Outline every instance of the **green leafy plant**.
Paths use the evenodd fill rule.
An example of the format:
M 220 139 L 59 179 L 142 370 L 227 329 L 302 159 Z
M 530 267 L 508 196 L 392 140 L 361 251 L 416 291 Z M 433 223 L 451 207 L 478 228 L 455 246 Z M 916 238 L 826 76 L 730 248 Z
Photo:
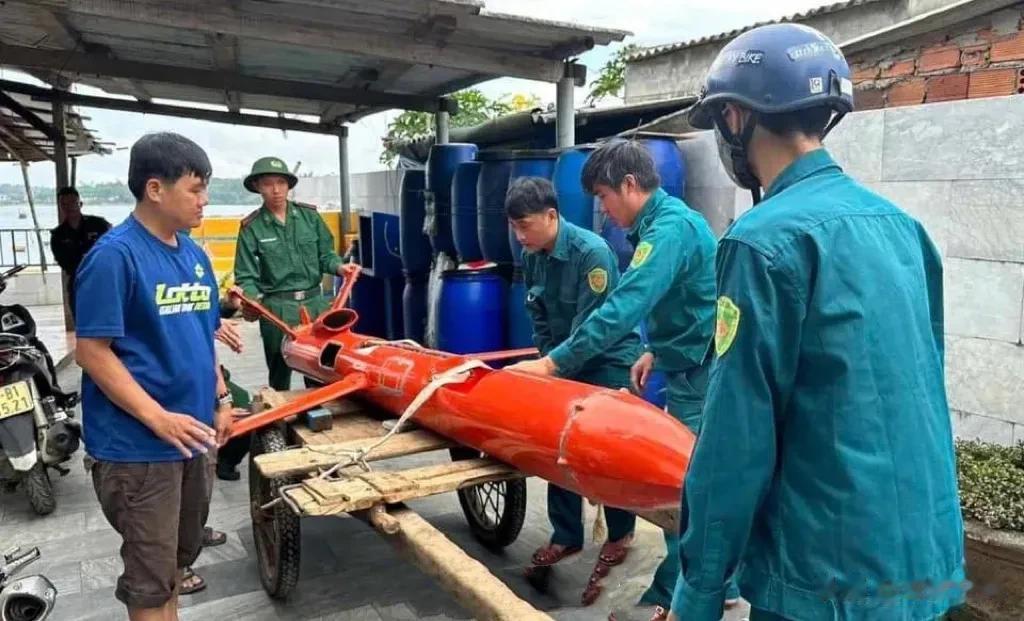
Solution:
M 459 111 L 450 118 L 450 127 L 471 127 L 510 113 L 533 109 L 540 106 L 540 99 L 534 94 L 521 94 L 507 95 L 493 100 L 478 89 L 467 89 L 450 95 L 458 103 Z M 401 144 L 421 139 L 433 134 L 434 128 L 434 114 L 414 111 L 405 111 L 389 123 L 387 133 L 382 139 L 383 147 L 380 162 L 391 166 L 397 158 Z
M 990 528 L 998 529 L 1024 531 L 1024 441 L 1010 447 L 977 441 L 967 441 L 957 440 L 956 445 L 960 499 L 964 517 L 980 521 Z
M 627 44 L 616 51 L 612 58 L 601 68 L 596 79 L 590 83 L 591 89 L 586 98 L 586 102 L 591 105 L 609 96 L 620 97 L 625 83 L 626 56 L 638 49 L 637 44 Z

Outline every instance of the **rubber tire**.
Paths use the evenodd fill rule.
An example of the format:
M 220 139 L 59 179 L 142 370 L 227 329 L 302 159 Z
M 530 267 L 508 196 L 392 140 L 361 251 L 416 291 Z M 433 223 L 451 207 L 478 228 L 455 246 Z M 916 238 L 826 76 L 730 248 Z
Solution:
M 257 531 L 255 519 L 252 524 L 254 541 L 257 554 L 257 563 L 262 585 L 269 596 L 275 599 L 285 600 L 299 581 L 301 550 L 301 536 L 300 517 L 284 504 L 279 503 L 272 509 L 277 527 L 277 564 L 274 572 L 266 567 L 264 558 L 265 552 L 261 545 L 261 537 Z M 278 427 L 272 427 L 261 431 L 253 432 L 249 464 L 250 509 L 253 513 L 259 492 L 257 485 L 262 477 L 255 466 L 253 458 L 260 454 L 284 451 L 287 447 L 284 431 Z M 296 482 L 291 479 L 274 479 L 269 482 L 270 489 L 276 497 L 276 490 L 282 486 Z
M 53 487 L 46 470 L 46 466 L 41 462 L 37 462 L 27 474 L 23 482 L 25 493 L 34 512 L 38 515 L 47 515 L 53 512 L 57 506 Z
M 459 502 L 474 537 L 483 545 L 489 549 L 498 551 L 512 544 L 517 540 L 525 521 L 527 501 L 527 487 L 525 478 L 505 480 L 505 502 L 503 510 L 496 526 L 492 528 L 481 522 L 471 507 L 471 499 L 474 487 L 465 488 L 457 491 Z M 480 458 L 482 454 L 476 450 L 464 447 L 450 448 L 451 461 Z

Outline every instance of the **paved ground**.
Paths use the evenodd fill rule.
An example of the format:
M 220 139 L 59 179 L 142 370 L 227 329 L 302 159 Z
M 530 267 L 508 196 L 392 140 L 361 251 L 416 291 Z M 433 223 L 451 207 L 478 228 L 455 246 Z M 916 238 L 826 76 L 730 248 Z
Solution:
M 211 525 L 228 533 L 227 544 L 204 550 L 195 568 L 209 583 L 206 591 L 182 598 L 182 620 L 235 620 L 316 619 L 326 621 L 384 621 L 470 619 L 470 615 L 439 587 L 360 521 L 349 518 L 312 518 L 302 521 L 302 572 L 299 584 L 288 603 L 275 602 L 263 593 L 258 578 L 247 504 L 247 482 L 216 482 L 211 509 Z M 113 598 L 113 586 L 122 569 L 118 551 L 120 540 L 102 515 L 78 453 L 68 476 L 57 481 L 58 509 L 44 519 L 33 515 L 21 494 L 0 495 L 0 547 L 39 545 L 43 558 L 31 567 L 31 573 L 45 573 L 56 585 L 60 593 L 53 621 L 115 621 L 127 618 L 123 607 Z M 519 540 L 499 555 L 486 551 L 472 539 L 454 494 L 445 494 L 410 505 L 525 598 L 560 621 L 606 619 L 609 610 L 617 610 L 620 619 L 648 620 L 650 611 L 633 607 L 664 551 L 660 531 L 645 522 L 639 521 L 637 539 L 629 559 L 604 582 L 608 588 L 597 604 L 585 609 L 578 607 L 579 596 L 597 556 L 596 543 L 579 558 L 556 568 L 549 594 L 538 594 L 520 576 L 533 550 L 548 537 L 543 481 L 530 479 L 527 521 Z M 266 381 L 257 332 L 251 324 L 245 327 L 247 350 L 241 357 L 222 350 L 221 357 L 241 385 L 256 390 Z M 62 385 L 76 385 L 81 373 L 73 364 L 62 372 Z M 747 615 L 745 608 L 728 613 L 728 621 L 738 621 Z

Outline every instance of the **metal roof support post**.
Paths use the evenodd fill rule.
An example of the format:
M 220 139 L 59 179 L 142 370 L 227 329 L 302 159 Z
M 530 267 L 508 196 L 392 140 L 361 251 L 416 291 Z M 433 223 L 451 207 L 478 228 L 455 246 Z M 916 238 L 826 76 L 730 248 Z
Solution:
M 435 144 L 449 144 L 450 115 L 445 104 L 447 98 L 442 98 L 439 109 L 435 114 Z
M 77 157 L 70 157 L 70 184 L 73 188 L 76 186 L 77 170 Z
M 350 214 L 349 176 L 348 145 L 348 126 L 343 126 L 338 129 L 339 161 L 339 182 L 340 186 L 341 226 L 342 240 L 339 240 L 339 247 L 345 249 L 347 241 L 347 236 L 351 231 L 349 230 Z
M 45 285 L 46 279 L 45 274 L 47 269 L 45 257 L 45 250 L 43 244 L 33 196 L 29 179 L 28 170 L 29 165 L 26 161 L 21 161 L 21 166 L 25 190 L 33 221 L 40 255 L 40 267 L 43 274 L 43 280 Z
M 569 62 L 565 66 L 565 74 L 558 80 L 556 88 L 556 147 L 561 148 L 572 147 L 575 143 L 575 119 L 574 96 L 574 74 L 572 68 L 573 63 Z
M 66 124 L 64 103 L 58 99 L 52 102 L 53 127 L 56 133 L 54 144 L 54 157 L 56 173 L 56 184 L 58 189 L 65 187 L 69 185 L 69 176 L 66 133 Z

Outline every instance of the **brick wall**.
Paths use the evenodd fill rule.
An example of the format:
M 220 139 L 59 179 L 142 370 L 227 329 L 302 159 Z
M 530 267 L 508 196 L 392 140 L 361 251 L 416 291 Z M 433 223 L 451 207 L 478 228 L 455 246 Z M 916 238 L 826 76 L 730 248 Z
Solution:
M 1024 2 L 1010 8 L 953 26 L 948 29 L 909 39 L 899 44 L 857 53 L 849 57 L 855 85 L 857 110 L 863 110 L 1024 93 Z

